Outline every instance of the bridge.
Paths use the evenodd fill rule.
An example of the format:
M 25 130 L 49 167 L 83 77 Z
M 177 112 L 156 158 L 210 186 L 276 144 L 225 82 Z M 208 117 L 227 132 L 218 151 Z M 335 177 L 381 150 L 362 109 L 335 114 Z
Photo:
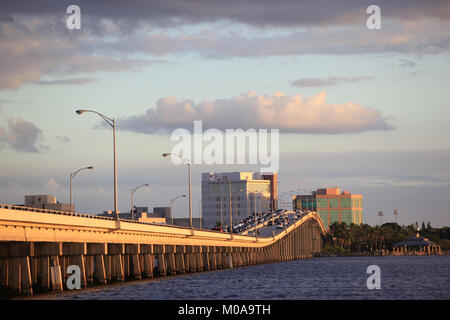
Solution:
M 21 294 L 30 295 L 51 290 L 64 290 L 64 286 L 72 271 L 67 270 L 68 266 L 75 265 L 79 267 L 81 284 L 84 288 L 93 285 L 187 273 L 214 270 L 267 263 L 309 258 L 321 250 L 322 243 L 321 234 L 325 234 L 325 229 L 320 218 L 316 212 L 311 212 L 295 221 L 283 231 L 270 237 L 260 237 L 232 234 L 215 231 L 126 220 L 117 221 L 108 217 L 0 204 L 0 288 L 8 294 L 17 295 Z

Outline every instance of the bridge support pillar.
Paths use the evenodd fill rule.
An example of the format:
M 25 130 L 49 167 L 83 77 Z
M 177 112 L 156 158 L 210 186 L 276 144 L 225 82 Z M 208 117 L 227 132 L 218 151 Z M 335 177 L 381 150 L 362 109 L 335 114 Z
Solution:
M 85 256 L 85 262 L 86 280 L 87 284 L 91 284 L 91 286 L 94 282 L 94 257 L 89 255 L 90 256 Z M 66 269 L 63 263 L 61 263 L 63 271 L 64 270 L 67 270 Z
M 9 273 L 9 267 L 10 263 L 8 259 L 4 258 L 6 259 L 0 259 L 0 285 L 4 287 L 8 287 Z
M 170 275 L 175 275 L 176 273 L 175 253 L 175 247 L 172 245 L 165 245 L 165 249 L 167 261 L 167 273 Z
M 190 257 L 188 251 L 188 246 L 185 246 L 185 251 L 183 255 L 185 267 L 185 273 L 190 272 Z
M 229 268 L 233 268 L 234 266 L 233 261 L 234 263 L 232 253 L 232 247 L 226 247 L 226 259 L 227 267 Z
M 209 271 L 210 269 L 210 261 L 209 257 L 210 255 L 209 248 L 211 247 L 207 246 L 202 246 L 201 248 L 202 252 L 203 262 L 203 271 Z
M 186 251 L 188 256 L 189 262 L 188 267 L 189 265 L 189 271 L 192 272 L 196 272 L 197 270 L 197 260 L 195 250 L 195 246 L 189 245 L 190 246 L 186 246 Z
M 216 265 L 217 269 L 219 270 L 223 269 L 223 261 L 222 247 L 217 246 L 215 247 Z
M 231 247 L 231 251 L 230 255 L 231 253 L 233 267 L 238 267 L 239 265 L 237 249 L 239 248 L 235 247 Z
M 176 245 L 175 248 L 175 252 L 176 252 L 175 256 L 176 272 L 179 274 L 184 274 L 186 271 L 184 255 L 185 255 L 185 247 L 181 245 Z
M 217 270 L 216 252 L 215 247 L 216 246 L 210 246 L 208 247 L 209 255 L 208 253 L 209 259 L 209 266 L 210 270 Z
M 197 269 L 196 267 L 197 272 L 199 272 L 203 271 L 203 267 L 202 250 L 202 246 L 194 246 L 195 253 L 196 265 Z
M 122 254 L 118 254 L 114 255 L 114 268 L 116 279 L 116 280 L 121 282 L 125 280 L 124 269 L 123 267 Z
M 99 284 L 105 284 L 107 283 L 106 276 L 105 268 L 104 255 L 102 254 L 100 254 L 95 256 L 95 276 Z
M 167 272 L 165 254 L 165 246 L 163 245 L 154 245 L 154 251 L 156 255 L 157 261 L 157 266 L 158 274 L 161 276 L 166 276 Z
M 104 255 L 104 258 L 103 256 L 105 271 L 106 281 L 109 282 L 112 280 L 112 274 L 111 259 L 111 255 Z
M 153 272 L 155 263 L 154 260 L 155 260 L 154 255 L 147 253 L 148 254 L 144 254 L 144 270 L 146 277 L 151 278 L 153 278 Z
M 227 251 L 228 247 L 221 247 L 221 257 L 223 269 L 229 268 L 227 253 Z

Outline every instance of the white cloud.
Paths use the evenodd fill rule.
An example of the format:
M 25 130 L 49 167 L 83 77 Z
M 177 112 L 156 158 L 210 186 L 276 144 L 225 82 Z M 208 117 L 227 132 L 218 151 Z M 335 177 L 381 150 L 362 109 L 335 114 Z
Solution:
M 379 111 L 364 107 L 350 101 L 342 104 L 331 104 L 326 102 L 326 92 L 321 92 L 309 98 L 305 98 L 298 94 L 290 96 L 277 92 L 272 95 L 259 95 L 254 92 L 249 92 L 227 99 L 221 99 L 196 103 L 189 100 L 180 100 L 173 96 L 168 97 L 158 100 L 156 108 L 148 109 L 145 114 L 134 116 L 118 121 L 119 128 L 131 131 L 146 133 L 163 133 L 178 128 L 192 128 L 194 120 L 203 120 L 203 128 L 231 129 L 236 128 L 249 129 L 247 128 L 273 128 L 280 129 L 280 133 L 323 133 L 327 134 L 363 132 L 370 130 L 387 130 L 392 128 L 381 115 Z
M 59 142 L 64 143 L 69 143 L 70 141 L 70 139 L 66 136 L 55 136 L 55 137 Z
M 49 178 L 44 184 L 44 190 L 53 192 L 53 193 L 59 190 L 60 186 L 60 184 L 53 178 Z

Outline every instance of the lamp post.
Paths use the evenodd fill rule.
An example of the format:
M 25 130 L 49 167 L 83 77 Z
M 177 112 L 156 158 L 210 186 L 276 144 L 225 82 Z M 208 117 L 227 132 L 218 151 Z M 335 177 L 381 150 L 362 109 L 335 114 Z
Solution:
M 131 190 L 131 212 L 132 220 L 134 220 L 134 193 L 139 189 L 142 187 L 149 187 L 149 184 L 143 184 Z
M 184 194 L 182 195 L 180 195 L 171 200 L 170 213 L 171 215 L 172 225 L 174 225 L 173 210 L 173 204 L 178 198 L 182 197 L 186 198 L 186 195 Z
M 232 227 L 232 193 L 231 195 L 232 190 L 231 183 L 231 179 L 229 182 L 229 198 L 230 214 L 230 237 L 233 238 Z
M 163 157 L 172 156 L 176 156 L 183 160 L 188 167 L 188 172 L 189 192 L 189 214 L 190 226 L 191 230 L 193 229 L 192 218 L 192 207 L 191 188 L 191 165 L 190 161 L 186 159 L 179 155 L 175 154 L 167 153 L 162 153 Z
M 72 181 L 73 177 L 74 177 L 81 171 L 85 169 L 93 169 L 93 166 L 89 166 L 80 169 L 72 173 L 70 173 L 70 209 L 73 214 L 74 211 L 72 197 Z
M 76 110 L 75 112 L 80 115 L 86 112 L 90 112 L 95 113 L 98 115 L 113 128 L 113 152 L 114 174 L 114 210 L 115 220 L 118 221 L 119 219 L 117 207 L 117 173 L 116 152 L 116 134 L 115 119 L 111 119 L 96 111 L 90 110 Z

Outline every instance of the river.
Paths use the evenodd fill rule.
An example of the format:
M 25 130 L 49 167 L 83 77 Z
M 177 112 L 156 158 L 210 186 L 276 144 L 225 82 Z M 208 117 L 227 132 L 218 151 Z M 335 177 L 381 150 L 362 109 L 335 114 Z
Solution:
M 79 291 L 70 291 L 41 295 L 33 298 L 44 299 L 75 299 L 79 300 L 114 299 L 125 299 L 190 300 L 194 299 L 235 300 L 247 299 L 254 300 L 280 299 L 289 300 L 372 299 L 450 299 L 450 256 L 388 256 L 386 257 L 328 257 L 267 264 L 161 278 L 107 286 L 99 286 Z M 371 265 L 377 265 L 380 269 L 381 289 L 368 290 L 366 282 L 369 275 L 366 268 Z

